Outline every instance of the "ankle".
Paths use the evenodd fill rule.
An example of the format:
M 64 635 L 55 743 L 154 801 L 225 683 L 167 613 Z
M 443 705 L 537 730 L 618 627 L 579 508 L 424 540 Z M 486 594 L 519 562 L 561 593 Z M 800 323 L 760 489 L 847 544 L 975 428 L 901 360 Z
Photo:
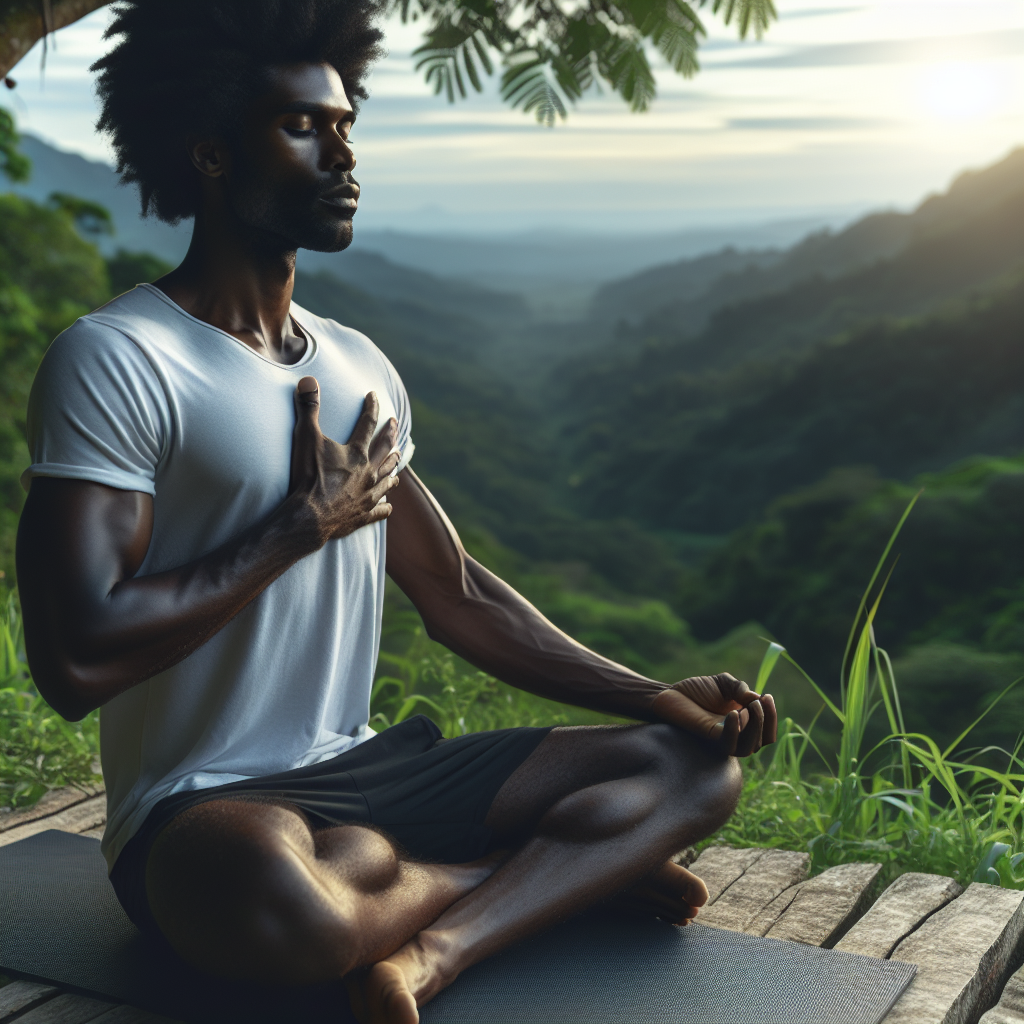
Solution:
M 409 987 L 419 1006 L 423 1004 L 455 980 L 459 973 L 455 955 L 454 943 L 444 931 L 432 931 L 427 929 L 415 936 L 386 961 L 401 967 Z

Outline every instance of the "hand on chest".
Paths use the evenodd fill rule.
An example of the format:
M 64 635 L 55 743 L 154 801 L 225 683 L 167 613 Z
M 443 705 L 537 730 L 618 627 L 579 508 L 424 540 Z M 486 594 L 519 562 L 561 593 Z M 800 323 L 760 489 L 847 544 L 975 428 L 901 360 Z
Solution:
M 185 483 L 207 505 L 245 501 L 262 515 L 287 495 L 293 431 L 296 419 L 294 394 L 297 381 L 308 374 L 316 377 L 320 386 L 320 428 L 325 435 L 342 444 L 347 442 L 362 409 L 365 396 L 370 390 L 377 393 L 380 409 L 377 431 L 396 413 L 385 374 L 322 345 L 314 359 L 300 366 L 283 367 L 254 359 L 242 363 L 242 371 L 231 381 L 212 380 L 198 374 L 178 396 L 176 436 L 164 468 L 167 483 Z

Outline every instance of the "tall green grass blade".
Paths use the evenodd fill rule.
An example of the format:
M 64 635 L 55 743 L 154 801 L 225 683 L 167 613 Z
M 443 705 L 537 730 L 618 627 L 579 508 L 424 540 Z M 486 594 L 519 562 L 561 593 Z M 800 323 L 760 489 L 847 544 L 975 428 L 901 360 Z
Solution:
M 760 695 L 764 693 L 765 686 L 781 655 L 785 651 L 782 646 L 774 642 L 770 642 L 759 667 L 755 687 L 755 691 Z
M 867 604 L 872 589 L 899 534 L 911 511 L 923 492 L 923 488 L 912 498 L 893 531 L 862 596 L 849 633 L 841 664 L 840 675 L 840 684 L 841 694 L 845 692 L 845 678 L 846 668 L 858 624 Z

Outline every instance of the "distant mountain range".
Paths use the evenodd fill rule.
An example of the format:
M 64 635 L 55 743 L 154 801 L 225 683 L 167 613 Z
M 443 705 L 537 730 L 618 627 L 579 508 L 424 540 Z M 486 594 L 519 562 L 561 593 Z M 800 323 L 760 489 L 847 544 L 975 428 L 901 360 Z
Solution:
M 1011 454 L 1024 447 L 1024 374 L 1020 368 L 1024 255 L 1024 150 L 1016 150 L 993 167 L 967 173 L 908 213 L 874 213 L 840 230 L 815 230 L 786 248 L 767 229 L 745 249 L 709 234 L 605 240 L 552 236 L 511 239 L 428 238 L 381 231 L 343 254 L 301 254 L 296 300 L 366 332 L 394 359 L 417 403 L 418 464 L 445 493 L 446 504 L 532 557 L 595 559 L 617 584 L 651 593 L 657 577 L 624 562 L 613 521 L 677 536 L 722 534 L 755 518 L 777 496 L 813 482 L 838 465 L 862 464 L 903 480 L 974 453 Z M 135 194 L 118 186 L 112 169 L 25 138 L 35 172 L 23 191 L 41 200 L 53 190 L 73 192 L 108 206 L 119 229 L 112 243 L 173 258 L 183 251 L 189 232 L 137 217 Z M 597 289 L 579 320 L 548 322 L 516 291 L 515 282 L 613 276 Z M 696 255 L 697 243 L 718 248 Z
M 459 278 L 493 291 L 547 295 L 557 308 L 559 295 L 577 290 L 584 300 L 595 285 L 662 263 L 728 246 L 771 248 L 785 247 L 829 221 L 823 217 L 803 217 L 774 222 L 706 228 L 668 234 L 602 235 L 534 232 L 496 236 L 432 235 L 359 229 L 358 215 L 354 247 L 342 254 L 300 253 L 300 267 L 311 272 L 325 271 L 379 295 L 396 285 L 395 263 L 437 277 Z M 171 227 L 153 218 L 141 218 L 135 189 L 122 187 L 110 165 L 57 149 L 32 135 L 24 135 L 21 147 L 33 162 L 32 178 L 13 190 L 42 202 L 52 191 L 68 192 L 102 204 L 111 212 L 118 233 L 102 247 L 146 251 L 174 264 L 186 251 L 191 231 L 190 222 Z
M 582 508 L 590 515 L 615 516 L 636 509 L 635 492 L 646 495 L 639 516 L 648 526 L 688 531 L 731 529 L 753 519 L 774 497 L 814 482 L 835 466 L 865 464 L 903 480 L 975 453 L 1011 455 L 1024 447 L 1024 150 L 1018 149 L 992 168 L 961 175 L 944 194 L 929 198 L 910 214 L 871 215 L 838 234 L 815 234 L 779 257 L 754 253 L 742 267 L 743 253 L 678 263 L 609 286 L 595 298 L 595 320 L 634 298 L 649 311 L 631 324 L 623 319 L 609 341 L 561 368 L 551 381 L 551 401 L 570 411 L 566 423 Z M 714 259 L 723 260 L 725 271 L 701 289 L 693 286 Z

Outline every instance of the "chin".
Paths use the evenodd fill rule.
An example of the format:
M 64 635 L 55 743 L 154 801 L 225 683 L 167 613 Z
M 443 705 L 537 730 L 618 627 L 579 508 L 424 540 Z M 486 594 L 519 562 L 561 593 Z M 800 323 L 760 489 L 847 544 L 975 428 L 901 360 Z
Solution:
M 351 218 L 340 222 L 336 221 L 332 223 L 318 226 L 316 230 L 303 233 L 303 237 L 296 242 L 298 248 L 319 252 L 338 252 L 346 249 L 351 245 L 353 238 L 353 226 Z

